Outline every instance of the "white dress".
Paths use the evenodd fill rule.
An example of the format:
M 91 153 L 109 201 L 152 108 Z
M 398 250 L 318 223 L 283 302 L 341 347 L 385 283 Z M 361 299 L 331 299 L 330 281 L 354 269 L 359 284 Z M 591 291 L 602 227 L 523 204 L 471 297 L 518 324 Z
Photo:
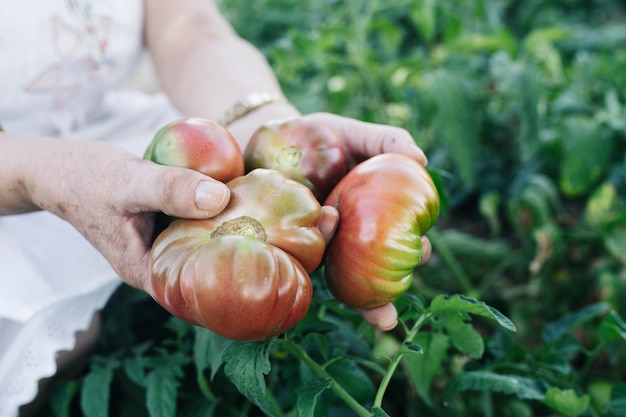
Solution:
M 163 95 L 114 89 L 134 72 L 143 54 L 142 24 L 143 16 L 143 0 L 2 0 L 0 4 L 0 124 L 7 133 L 47 135 L 113 142 L 141 156 L 154 133 L 163 125 L 180 117 Z M 38 379 L 55 374 L 55 352 L 74 348 L 76 331 L 86 329 L 93 314 L 103 306 L 121 282 L 105 259 L 67 223 L 45 211 L 27 214 L 0 217 L 0 417 L 16 417 L 18 407 L 36 397 Z

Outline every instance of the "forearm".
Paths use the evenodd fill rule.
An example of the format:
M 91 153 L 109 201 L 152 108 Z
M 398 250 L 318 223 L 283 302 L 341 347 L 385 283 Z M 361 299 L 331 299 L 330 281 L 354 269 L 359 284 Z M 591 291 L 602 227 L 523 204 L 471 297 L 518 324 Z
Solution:
M 43 147 L 47 146 L 48 139 L 37 140 L 32 137 L 20 137 L 0 132 L 0 215 L 23 213 L 41 209 L 33 200 L 30 191 L 33 176 L 41 169 L 40 159 L 39 155 Z
M 264 57 L 257 49 L 238 36 L 219 12 L 213 2 L 205 0 L 184 0 L 177 2 L 158 0 L 147 0 L 146 37 L 163 89 L 182 113 L 191 116 L 198 116 L 216 120 L 235 102 L 252 92 L 263 91 L 275 94 L 282 94 L 279 84 Z M 277 102 L 265 106 L 244 117 L 246 122 L 236 121 L 229 128 L 243 147 L 255 127 L 267 119 L 290 117 L 299 114 L 294 107 L 284 102 Z

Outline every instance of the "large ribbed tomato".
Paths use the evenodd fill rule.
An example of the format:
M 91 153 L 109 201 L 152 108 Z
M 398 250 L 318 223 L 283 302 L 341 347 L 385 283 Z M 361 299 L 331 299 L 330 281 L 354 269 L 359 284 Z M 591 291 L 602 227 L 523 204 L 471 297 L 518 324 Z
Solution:
M 281 333 L 293 326 L 305 315 L 312 297 L 312 287 L 308 274 L 320 265 L 325 248 L 325 242 L 318 228 L 322 213 L 321 206 L 309 189 L 273 170 L 258 169 L 227 183 L 232 193 L 229 205 L 219 216 L 204 220 L 176 220 L 159 234 L 152 248 L 150 294 L 165 308 L 173 314 L 189 322 L 200 325 L 230 339 L 246 341 L 265 339 Z
M 323 201 L 330 191 L 345 174 L 347 170 L 346 156 L 340 138 L 329 128 L 320 122 L 300 118 L 283 121 L 271 121 L 260 127 L 253 135 L 244 152 L 245 167 L 247 171 L 257 168 L 263 168 L 274 169 L 310 188 L 319 200 Z
M 366 309 L 383 305 L 395 300 L 405 292 L 411 284 L 414 269 L 422 259 L 421 237 L 434 225 L 439 213 L 439 197 L 431 178 L 423 166 L 411 158 L 397 154 L 381 154 L 359 164 L 343 178 L 328 197 L 325 204 L 336 207 L 339 213 L 339 226 L 327 249 L 325 261 L 325 278 L 329 289 L 337 299 L 350 306 Z
M 200 118 L 186 118 L 169 123 L 158 130 L 145 152 L 144 158 L 162 165 L 189 168 L 210 176 L 218 181 L 227 182 L 236 177 L 244 175 L 243 155 L 239 146 L 234 138 L 226 129 L 215 122 Z

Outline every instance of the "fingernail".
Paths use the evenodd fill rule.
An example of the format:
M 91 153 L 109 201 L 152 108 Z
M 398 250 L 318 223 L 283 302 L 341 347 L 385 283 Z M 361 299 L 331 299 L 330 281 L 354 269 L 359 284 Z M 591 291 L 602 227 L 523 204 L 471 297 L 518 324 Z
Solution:
M 230 196 L 230 191 L 227 186 L 222 183 L 215 181 L 200 181 L 196 189 L 195 198 L 195 203 L 197 208 L 203 210 L 211 212 L 219 212 L 226 204 Z

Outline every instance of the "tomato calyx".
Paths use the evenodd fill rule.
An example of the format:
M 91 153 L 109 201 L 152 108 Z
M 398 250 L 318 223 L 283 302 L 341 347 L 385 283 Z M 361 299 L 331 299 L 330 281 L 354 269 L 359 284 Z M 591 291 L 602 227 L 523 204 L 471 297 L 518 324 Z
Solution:
M 280 150 L 276 159 L 278 165 L 285 167 L 294 167 L 298 166 L 302 158 L 302 152 L 295 146 L 289 146 L 283 148 Z
M 228 235 L 237 235 L 254 237 L 264 242 L 268 239 L 266 233 L 260 222 L 249 216 L 244 215 L 227 221 L 218 226 L 211 234 L 211 239 L 218 237 Z

